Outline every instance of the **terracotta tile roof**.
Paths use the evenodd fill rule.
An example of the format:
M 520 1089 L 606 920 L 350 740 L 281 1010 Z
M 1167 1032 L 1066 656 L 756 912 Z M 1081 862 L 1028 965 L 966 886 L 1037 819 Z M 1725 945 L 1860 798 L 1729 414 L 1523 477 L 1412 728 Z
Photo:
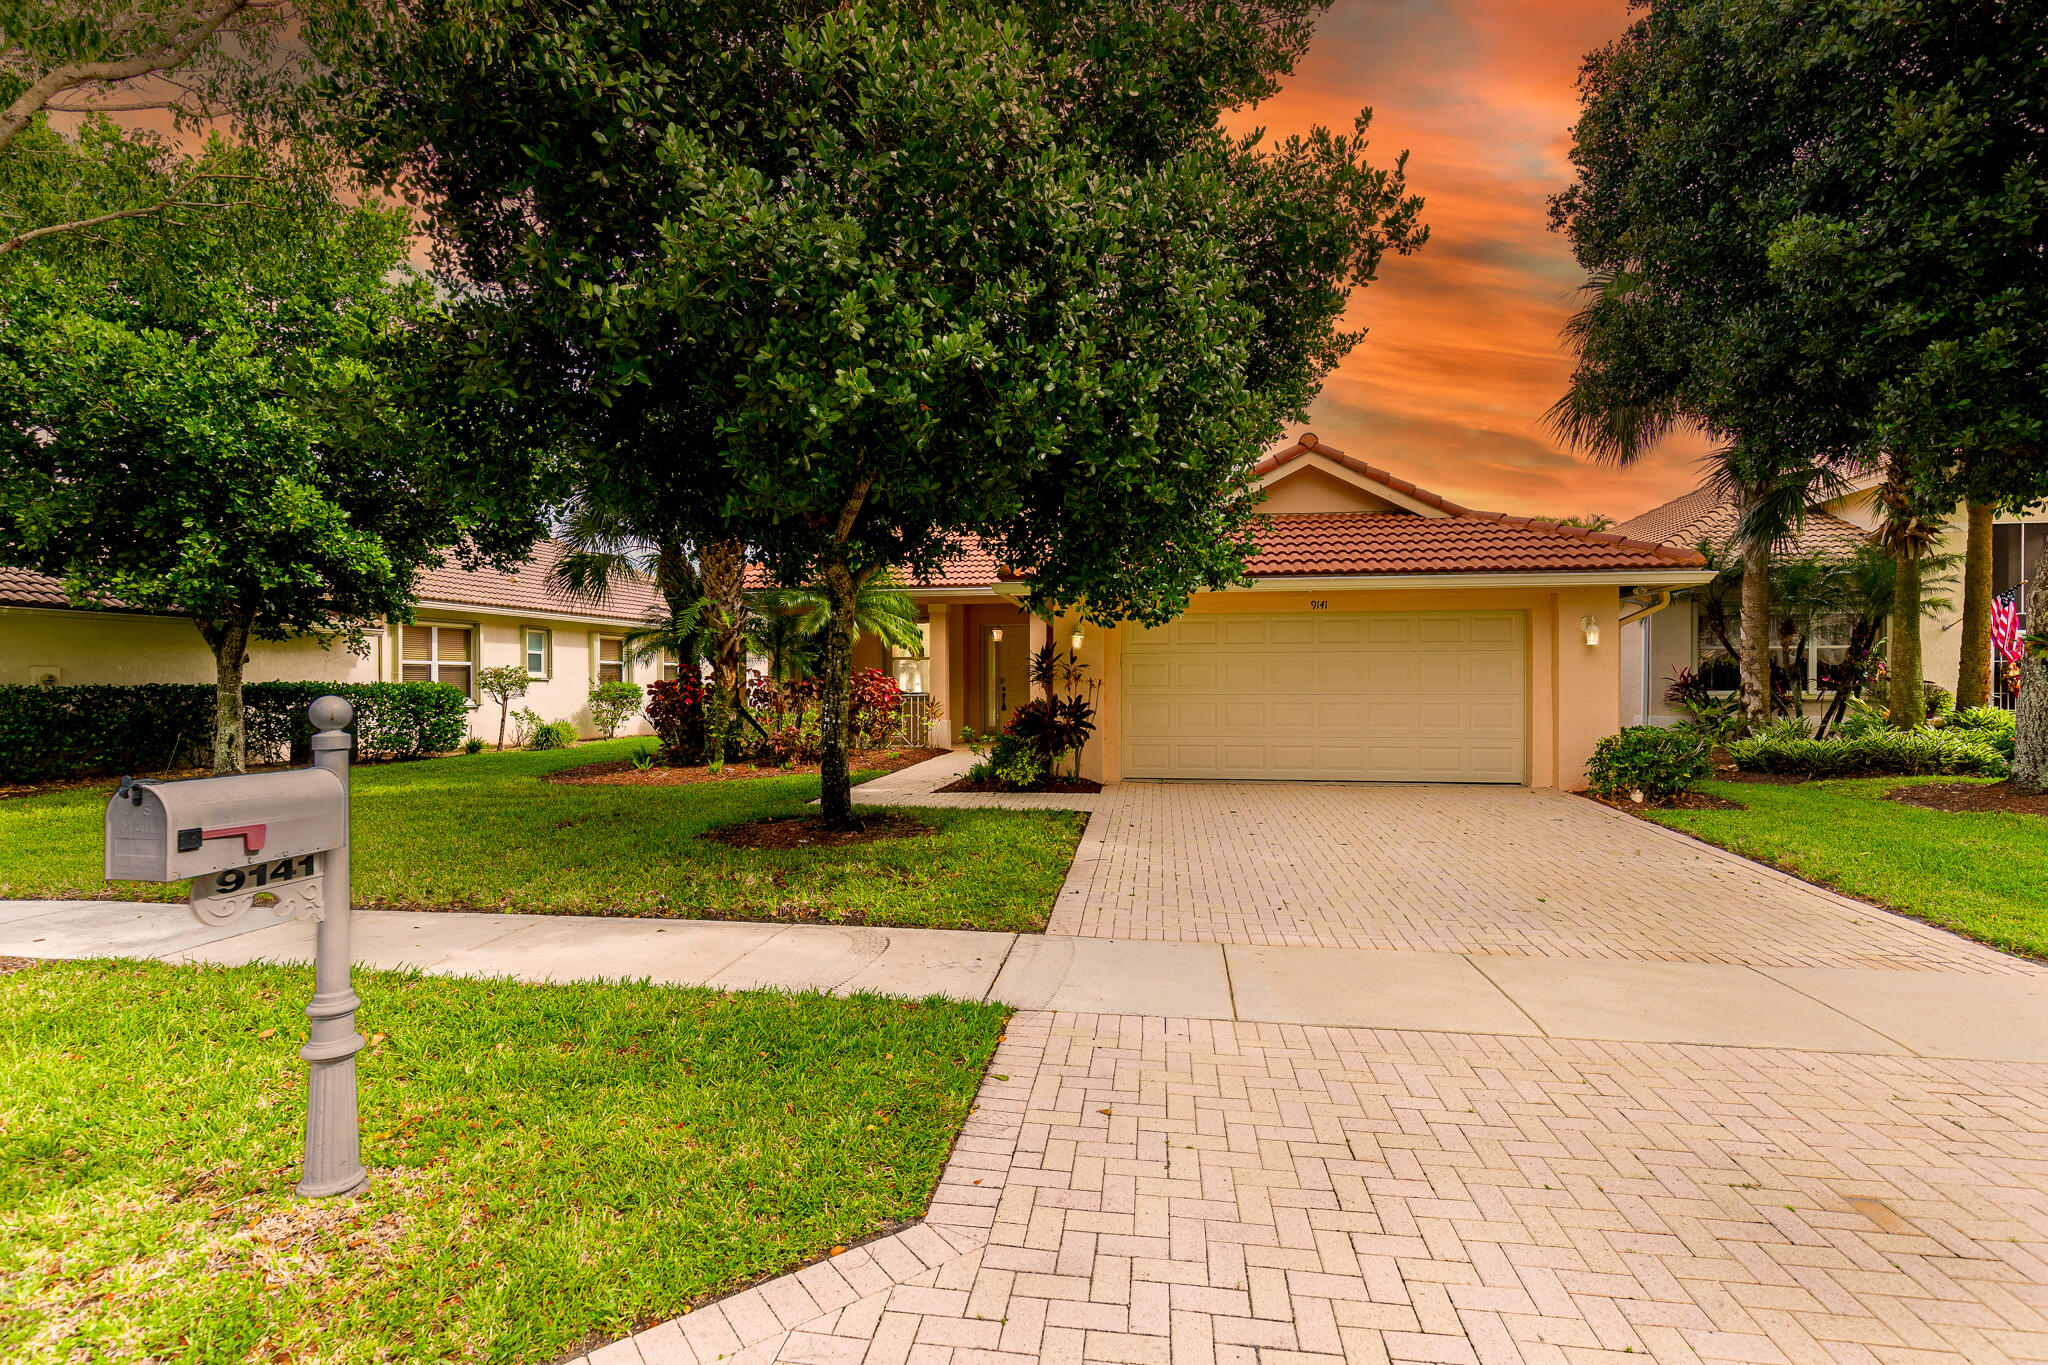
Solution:
M 1297 575 L 1408 574 L 1666 569 L 1697 564 L 1698 556 L 1676 557 L 1673 552 L 1619 540 L 1604 542 L 1558 533 L 1548 525 L 1465 516 L 1425 517 L 1404 512 L 1270 513 L 1256 532 L 1258 550 L 1247 566 L 1254 577 Z
M 0 605 L 65 608 L 72 605 L 66 596 L 60 580 L 24 569 L 0 567 Z M 102 609 L 127 610 L 126 605 L 109 599 L 99 604 Z
M 977 540 L 963 542 L 959 555 L 945 562 L 937 572 L 915 580 L 909 584 L 912 590 L 950 590 L 988 588 L 1003 580 L 996 557 Z M 751 564 L 746 575 L 746 586 L 751 589 L 773 586 L 773 581 L 761 565 Z
M 661 600 L 651 580 L 636 575 L 614 586 L 602 603 L 574 597 L 552 584 L 549 575 L 566 550 L 558 541 L 541 541 L 527 560 L 511 572 L 490 569 L 466 570 L 447 562 L 422 573 L 417 594 L 420 601 L 479 607 L 509 613 L 542 612 L 612 621 L 641 622 L 661 607 Z
M 1711 484 L 1693 491 L 1618 525 L 1615 529 L 1624 534 L 1692 548 L 1704 543 L 1719 547 L 1731 545 L 1739 524 L 1739 514 L 1733 503 Z M 1802 556 L 1818 553 L 1833 557 L 1847 557 L 1871 540 L 1868 531 L 1819 509 L 1810 509 L 1785 552 Z
M 1291 540 L 1306 534 L 1343 535 L 1351 544 L 1341 548 L 1333 541 L 1319 558 L 1371 563 L 1382 550 L 1400 547 L 1398 557 L 1410 568 L 1270 569 L 1266 573 L 1525 571 L 1529 569 L 1595 570 L 1640 567 L 1694 567 L 1704 562 L 1696 552 L 1614 531 L 1599 532 L 1555 522 L 1467 508 L 1321 443 L 1313 433 L 1305 433 L 1296 443 L 1261 460 L 1251 472 L 1259 478 L 1313 452 L 1356 474 L 1444 514 L 1436 517 L 1410 513 L 1275 514 L 1268 519 L 1273 528 L 1293 517 L 1361 518 L 1377 516 L 1398 524 L 1369 531 L 1347 522 L 1348 529 L 1319 532 L 1299 527 L 1287 532 Z M 1274 553 L 1262 533 L 1252 572 Z M 1500 528 L 1491 541 L 1472 532 L 1474 524 Z M 1495 547 L 1488 552 L 1476 548 L 1488 542 Z
M 418 594 L 420 601 L 482 608 L 506 613 L 535 612 L 582 617 L 601 621 L 640 622 L 659 605 L 659 597 L 648 580 L 638 578 L 618 585 L 603 603 L 592 605 L 551 588 L 547 576 L 563 551 L 559 544 L 548 540 L 535 547 L 533 555 L 515 571 L 465 570 L 447 563 L 422 573 Z M 25 570 L 0 567 L 0 605 L 69 608 L 60 580 Z M 133 610 L 121 602 L 109 600 L 101 604 L 106 609 Z

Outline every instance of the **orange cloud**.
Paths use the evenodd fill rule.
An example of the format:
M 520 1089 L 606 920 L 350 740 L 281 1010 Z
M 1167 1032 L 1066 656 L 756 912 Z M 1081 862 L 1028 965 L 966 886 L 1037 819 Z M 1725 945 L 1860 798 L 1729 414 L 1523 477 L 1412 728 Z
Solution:
M 1374 158 L 1385 163 L 1406 148 L 1410 187 L 1425 197 L 1431 241 L 1417 256 L 1388 258 L 1377 282 L 1355 296 L 1349 321 L 1369 329 L 1367 339 L 1328 379 L 1304 426 L 1329 443 L 1468 505 L 1520 513 L 1633 515 L 1695 485 L 1702 441 L 1677 437 L 1629 471 L 1602 468 L 1562 450 L 1543 428 L 1541 415 L 1562 394 L 1571 368 L 1557 338 L 1581 274 L 1563 237 L 1547 231 L 1547 198 L 1570 182 L 1569 130 L 1578 113 L 1575 83 L 1584 54 L 1619 35 L 1629 19 L 1626 0 L 1451 0 L 1377 4 L 1340 0 L 1325 17 L 1306 57 L 1277 98 L 1233 118 L 1233 127 L 1283 136 L 1318 123 L 1348 129 L 1361 106 L 1372 107 Z

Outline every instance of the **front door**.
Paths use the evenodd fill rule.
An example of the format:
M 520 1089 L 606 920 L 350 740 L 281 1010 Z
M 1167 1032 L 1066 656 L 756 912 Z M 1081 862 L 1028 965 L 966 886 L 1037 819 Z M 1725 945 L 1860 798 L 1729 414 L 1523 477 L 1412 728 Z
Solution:
M 987 731 L 998 732 L 1005 728 L 1017 707 L 1027 698 L 1028 688 L 1026 657 L 1028 650 L 1028 631 L 1022 624 L 1005 627 L 984 627 L 984 712 Z

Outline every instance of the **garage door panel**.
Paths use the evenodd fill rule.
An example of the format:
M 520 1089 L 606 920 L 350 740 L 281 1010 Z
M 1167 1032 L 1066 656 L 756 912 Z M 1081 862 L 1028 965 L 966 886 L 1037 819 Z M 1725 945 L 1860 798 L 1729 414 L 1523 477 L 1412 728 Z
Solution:
M 1276 617 L 1271 619 L 1270 642 L 1277 646 L 1309 644 L 1317 642 L 1317 623 L 1313 618 L 1299 617 Z
M 1267 686 L 1267 671 L 1265 659 L 1254 656 L 1243 658 L 1225 657 L 1219 661 L 1219 677 L 1222 690 L 1229 692 L 1260 692 Z
M 1365 618 L 1355 616 L 1312 616 L 1306 619 L 1311 630 L 1313 641 L 1319 646 L 1342 645 L 1356 645 L 1366 641 L 1366 628 Z
M 1524 625 L 1521 613 L 1365 613 L 1183 618 L 1162 629 L 1135 633 L 1124 649 L 1125 772 L 1128 776 L 1230 779 L 1520 782 L 1525 770 Z

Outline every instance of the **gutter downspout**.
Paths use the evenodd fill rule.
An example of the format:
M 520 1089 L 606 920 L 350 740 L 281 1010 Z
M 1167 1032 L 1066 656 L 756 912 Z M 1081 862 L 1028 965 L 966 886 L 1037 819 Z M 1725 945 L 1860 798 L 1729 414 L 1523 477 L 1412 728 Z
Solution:
M 1640 713 L 1643 724 L 1649 724 L 1651 715 L 1651 688 L 1652 656 L 1650 635 L 1646 627 L 1640 642 Z M 1671 589 L 1656 590 L 1654 598 L 1647 603 L 1634 592 L 1623 599 L 1636 602 L 1643 607 L 1634 614 L 1618 620 L 1618 627 L 1640 622 L 1663 611 L 1672 605 L 1673 594 Z

